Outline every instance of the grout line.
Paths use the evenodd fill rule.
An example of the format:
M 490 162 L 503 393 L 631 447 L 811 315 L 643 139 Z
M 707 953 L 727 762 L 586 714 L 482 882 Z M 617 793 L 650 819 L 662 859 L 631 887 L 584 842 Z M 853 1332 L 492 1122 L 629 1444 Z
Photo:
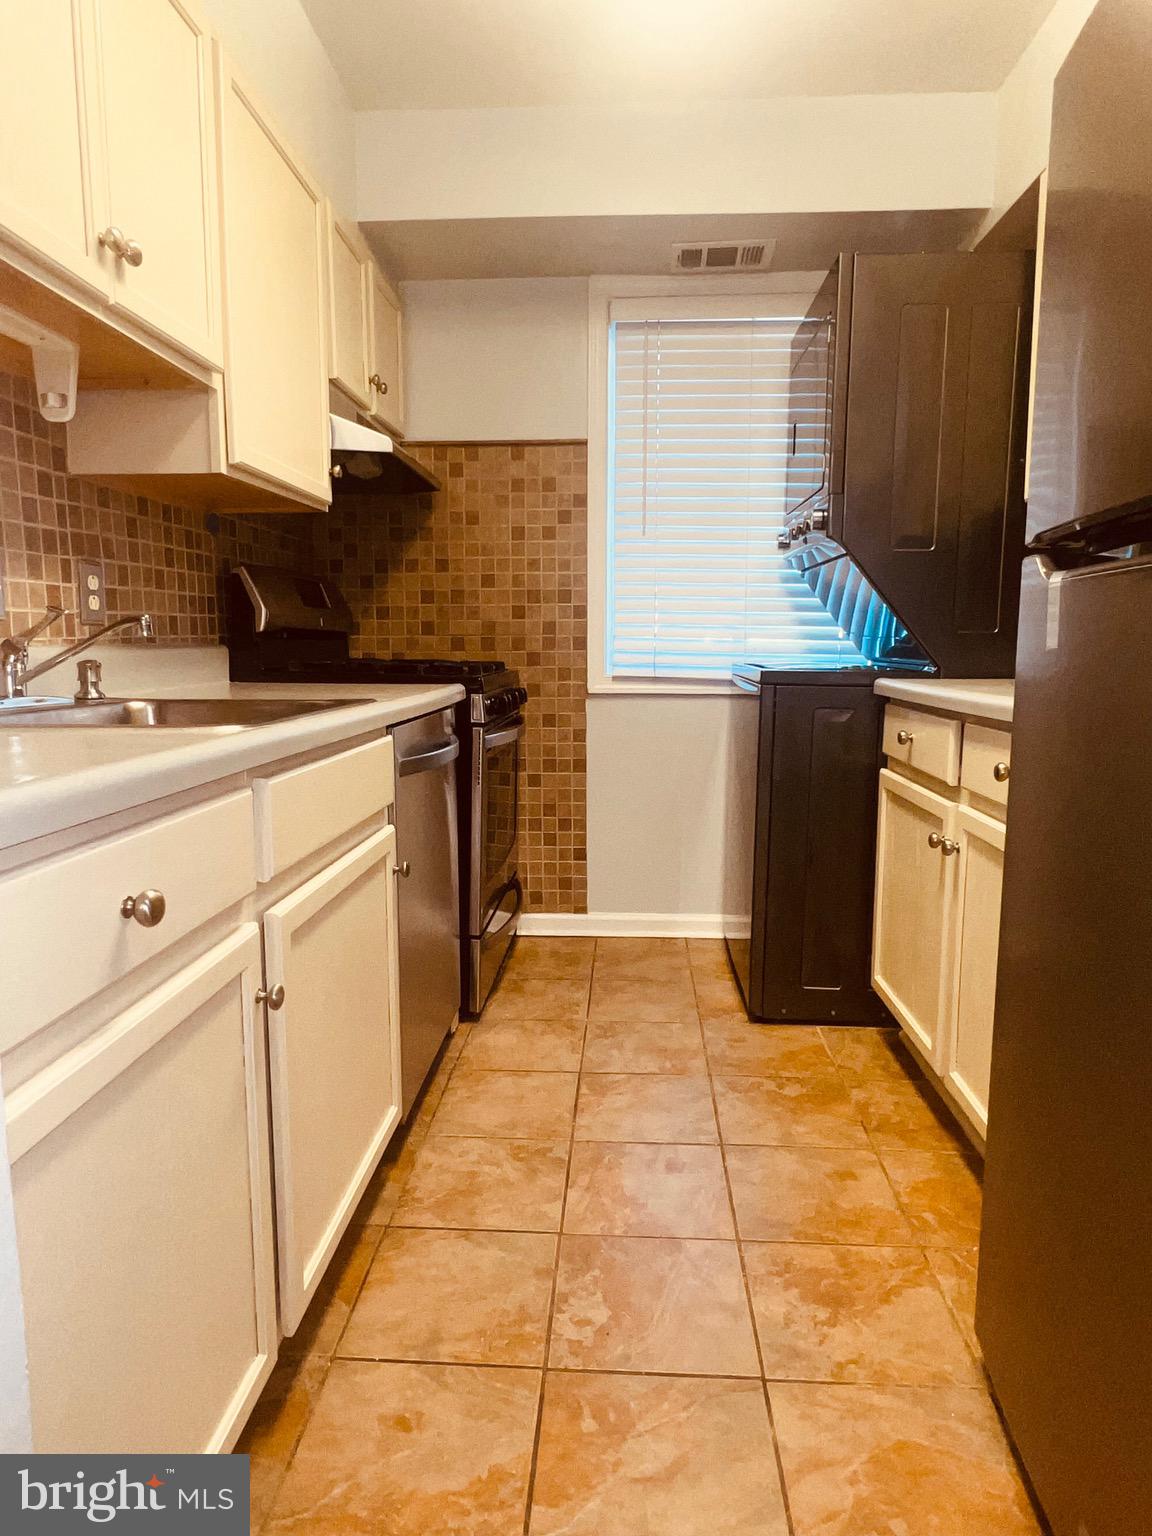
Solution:
M 523 1517 L 523 1536 L 529 1536 L 541 1438 L 545 1394 L 557 1295 L 563 1226 L 569 1190 L 578 1106 L 580 1068 L 576 1074 L 576 1092 L 572 1103 L 564 1181 L 556 1240 L 552 1279 L 543 1338 L 543 1355 L 540 1371 L 540 1382 Z M 594 971 L 594 963 L 585 987 L 584 1022 L 580 1051 L 580 1064 L 582 1068 L 588 1027 Z
M 706 1058 L 709 1065 L 708 1081 L 720 1140 L 720 1152 L 731 1217 L 736 1238 L 736 1247 L 748 1314 L 752 1330 L 761 1379 L 761 1389 L 765 1406 L 785 1518 L 790 1536 L 796 1536 L 796 1531 L 772 1404 L 766 1380 L 763 1353 L 738 1220 L 730 1172 L 728 1166 L 727 1151 L 720 1119 L 715 1084 L 710 1058 Z

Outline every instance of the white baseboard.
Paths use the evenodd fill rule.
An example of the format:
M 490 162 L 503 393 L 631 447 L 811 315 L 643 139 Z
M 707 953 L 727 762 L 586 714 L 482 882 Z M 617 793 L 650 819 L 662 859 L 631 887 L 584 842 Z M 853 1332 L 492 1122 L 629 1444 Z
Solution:
M 658 913 L 556 913 L 532 912 L 520 915 L 519 931 L 526 936 L 591 936 L 682 937 L 723 938 L 723 918 L 720 914 Z

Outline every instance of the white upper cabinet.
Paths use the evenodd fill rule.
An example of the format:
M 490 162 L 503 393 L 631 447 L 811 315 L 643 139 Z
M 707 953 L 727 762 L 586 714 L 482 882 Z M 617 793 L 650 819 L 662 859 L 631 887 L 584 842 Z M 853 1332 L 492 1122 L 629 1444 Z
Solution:
M 226 348 L 225 392 L 229 464 L 325 505 L 330 501 L 327 345 L 323 285 L 324 206 L 320 190 L 286 148 L 239 80 L 222 64 L 219 83 Z
M 367 410 L 373 404 L 369 377 L 371 260 L 363 248 L 358 234 L 337 220 L 329 204 L 326 209 L 329 301 L 329 377 L 355 404 Z
M 103 104 L 106 225 L 102 255 L 111 275 L 113 303 L 211 367 L 222 365 L 211 42 L 202 22 L 183 0 L 97 0 L 98 52 Z
M 80 281 L 96 294 L 108 297 L 111 278 L 101 263 L 97 237 L 103 207 L 97 205 L 89 148 L 93 137 L 87 120 L 97 87 L 93 48 L 91 0 L 37 0 L 32 4 L 11 2 L 4 6 L 0 52 L 0 233 L 15 240 L 24 251 L 31 251 L 54 269 Z
M 371 320 L 370 383 L 373 391 L 370 413 L 378 422 L 399 432 L 403 432 L 402 361 L 401 315 L 395 295 L 378 270 L 373 265 L 371 277 Z

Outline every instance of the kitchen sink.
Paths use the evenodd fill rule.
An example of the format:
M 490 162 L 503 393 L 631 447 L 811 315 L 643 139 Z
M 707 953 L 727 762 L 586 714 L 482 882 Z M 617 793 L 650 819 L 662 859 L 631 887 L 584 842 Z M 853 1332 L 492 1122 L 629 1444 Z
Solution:
M 152 728 L 236 731 L 284 721 L 332 709 L 350 707 L 362 700 L 322 700 L 318 701 L 209 699 L 108 699 L 104 700 L 35 706 L 0 716 L 0 722 L 22 730 L 43 727 L 124 728 Z

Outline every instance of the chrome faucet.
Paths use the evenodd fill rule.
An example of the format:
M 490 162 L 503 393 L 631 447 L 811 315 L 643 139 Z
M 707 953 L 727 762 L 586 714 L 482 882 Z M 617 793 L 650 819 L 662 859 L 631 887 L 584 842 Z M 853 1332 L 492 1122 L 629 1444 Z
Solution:
M 0 639 L 0 698 L 20 698 L 26 696 L 28 683 L 43 673 L 84 652 L 109 634 L 128 628 L 137 628 L 145 640 L 154 641 L 156 637 L 152 619 L 148 613 L 129 615 L 115 620 L 32 668 L 28 666 L 29 643 L 65 613 L 59 606 L 51 606 L 39 621 L 18 634 Z

